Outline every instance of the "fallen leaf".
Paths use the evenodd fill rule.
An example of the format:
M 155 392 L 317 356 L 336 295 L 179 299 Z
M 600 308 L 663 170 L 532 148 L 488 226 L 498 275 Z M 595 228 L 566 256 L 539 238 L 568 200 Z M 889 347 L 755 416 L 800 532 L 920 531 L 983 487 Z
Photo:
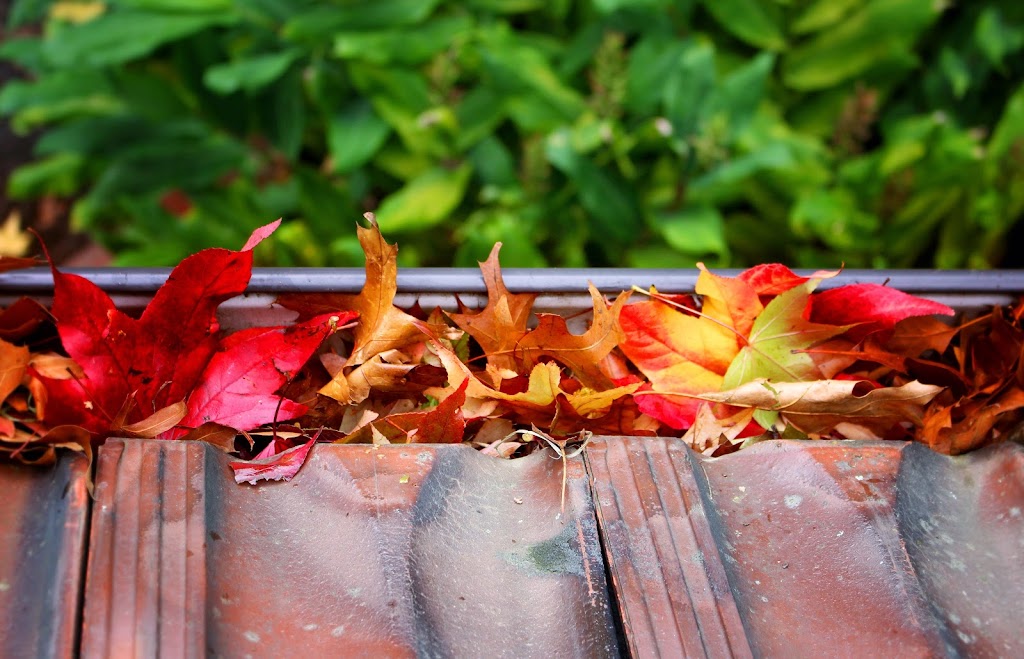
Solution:
M 687 443 L 693 450 L 709 455 L 713 454 L 722 444 L 731 444 L 744 433 L 745 429 L 751 424 L 753 417 L 753 408 L 742 409 L 729 416 L 720 419 L 714 413 L 710 404 L 702 401 L 694 422 L 683 436 L 682 441 Z
M 754 288 L 743 281 L 718 277 L 702 268 L 695 290 L 703 295 L 703 304 L 700 311 L 679 304 L 676 300 L 655 294 L 655 300 L 626 306 L 619 315 L 625 338 L 618 347 L 648 379 L 654 391 L 694 392 L 716 391 L 722 388 L 723 379 L 747 338 L 763 308 Z M 699 406 L 699 400 L 672 397 L 661 398 L 648 394 L 637 398 L 640 410 L 673 428 L 686 429 L 694 422 Z M 738 300 L 730 301 L 728 296 L 736 296 Z
M 241 430 L 249 430 L 273 421 L 292 419 L 305 412 L 307 407 L 274 394 L 310 357 L 328 335 L 339 325 L 344 324 L 355 317 L 354 311 L 344 314 L 327 314 L 290 327 L 255 328 L 230 335 L 223 342 L 220 351 L 213 356 L 187 400 L 189 412 L 179 424 L 185 428 L 196 427 L 212 421 Z M 175 438 L 185 433 L 180 427 L 167 433 L 165 438 Z
M 514 350 L 519 341 L 528 332 L 527 325 L 536 294 L 512 294 L 506 288 L 501 274 L 498 255 L 502 244 L 496 242 L 487 261 L 479 263 L 487 289 L 488 300 L 484 309 L 476 313 L 450 313 L 450 317 L 457 325 L 476 340 L 487 357 L 488 365 L 496 369 L 516 369 Z
M 785 419 L 804 432 L 822 435 L 834 428 L 837 423 L 855 421 L 861 423 L 868 421 L 880 421 L 891 424 L 904 421 L 919 425 L 923 423 L 923 407 L 942 391 L 941 387 L 925 384 L 915 381 L 896 387 L 873 388 L 863 381 L 837 380 L 818 380 L 810 382 L 772 382 L 760 379 L 726 391 L 701 394 L 699 400 L 782 413 Z
M 297 473 L 304 463 L 309 452 L 316 440 L 312 439 L 307 442 L 275 454 L 245 461 L 233 461 L 228 463 L 233 471 L 236 483 L 247 483 L 254 484 L 261 480 L 279 480 L 290 481 Z
M 251 273 L 252 255 L 248 250 L 239 252 L 223 249 L 207 249 L 185 259 L 174 269 L 137 320 L 116 309 L 108 295 L 82 276 L 59 272 L 53 265 L 54 297 L 52 310 L 63 346 L 85 374 L 70 380 L 50 380 L 46 383 L 51 403 L 47 411 L 47 423 L 80 425 L 101 436 L 109 432 L 116 413 L 132 394 L 139 405 L 129 422 L 142 420 L 145 410 L 159 409 L 185 399 L 195 386 L 219 344 L 216 310 L 221 303 L 245 291 Z
M 233 452 L 235 448 L 235 441 L 240 435 L 236 429 L 217 423 L 209 422 L 191 430 L 179 439 L 185 441 L 196 441 L 208 443 L 227 453 Z M 249 448 L 252 449 L 252 442 L 249 438 Z
M 921 441 L 934 450 L 948 455 L 957 455 L 1003 440 L 1006 435 L 994 432 L 997 424 L 1008 418 L 1019 426 L 1019 411 L 1024 408 L 1024 391 L 1016 387 L 1012 387 L 1002 394 L 989 400 L 973 400 L 967 397 L 953 406 L 939 406 L 929 409 L 925 415 L 924 426 L 919 436 Z M 958 417 L 954 422 L 953 413 Z
M 184 419 L 188 411 L 188 407 L 184 401 L 180 401 L 155 412 L 145 419 L 135 423 L 114 428 L 113 432 L 119 436 L 145 438 L 154 438 L 171 429 Z
M 346 405 L 359 403 L 369 397 L 372 391 L 387 392 L 407 388 L 406 376 L 417 365 L 410 363 L 408 356 L 397 350 L 387 350 L 370 358 L 346 374 L 339 371 L 333 376 L 331 381 L 320 389 L 319 393 Z
M 813 358 L 804 351 L 825 340 L 846 332 L 847 327 L 814 323 L 805 319 L 805 312 L 811 294 L 819 280 L 811 279 L 774 298 L 758 316 L 753 325 L 746 345 L 739 351 L 726 372 L 722 382 L 724 388 L 730 389 L 759 378 L 780 382 L 813 380 L 820 376 Z
M 846 333 L 854 340 L 858 340 L 874 332 L 893 329 L 898 322 L 914 317 L 940 315 L 952 316 L 955 311 L 943 304 L 908 294 L 893 288 L 871 283 L 860 283 L 847 285 L 820 292 L 811 299 L 809 317 L 812 322 L 836 325 L 850 325 L 850 330 Z
M 808 281 L 808 278 L 797 275 L 784 265 L 778 264 L 760 264 L 752 267 L 739 274 L 737 278 L 752 287 L 759 296 L 776 296 Z
M 571 334 L 563 317 L 553 314 L 539 314 L 537 327 L 523 337 L 517 348 L 517 355 L 521 355 L 526 368 L 531 369 L 541 357 L 549 357 L 563 364 L 572 370 L 573 375 L 585 385 L 595 389 L 606 389 L 614 386 L 609 377 L 600 370 L 599 363 L 622 341 L 622 331 L 619 325 L 619 315 L 629 296 L 629 292 L 621 293 L 610 308 L 596 288 L 591 284 L 590 289 L 593 306 L 593 316 L 591 325 L 583 335 Z
M 392 305 L 397 289 L 397 246 L 386 243 L 370 213 L 367 218 L 372 222 L 371 228 L 357 227 L 358 237 L 366 256 L 366 281 L 360 293 L 351 300 L 351 308 L 359 314 L 360 322 L 355 331 L 355 344 L 347 362 L 349 366 L 361 364 L 375 355 L 390 349 L 400 348 L 419 335 L 419 331 L 413 324 L 414 318 Z
M 0 339 L 0 405 L 23 382 L 30 359 L 30 352 L 27 347 L 14 345 Z
M 50 312 L 36 300 L 26 297 L 22 297 L 0 312 L 0 339 L 11 341 L 19 341 L 29 336 L 42 325 L 50 320 Z M 33 260 L 33 264 L 39 264 Z

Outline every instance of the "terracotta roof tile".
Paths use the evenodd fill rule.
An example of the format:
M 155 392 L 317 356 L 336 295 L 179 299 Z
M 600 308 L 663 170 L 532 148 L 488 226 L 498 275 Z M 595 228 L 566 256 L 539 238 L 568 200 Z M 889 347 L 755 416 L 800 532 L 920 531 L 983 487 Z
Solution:
M 854 656 L 989 655 L 1018 656 L 1024 653 L 1016 612 L 1024 586 L 1020 564 L 1024 554 L 1024 448 L 1010 444 L 958 458 L 942 457 L 919 445 L 841 442 L 766 442 L 717 460 L 695 455 L 676 439 L 611 438 L 592 443 L 588 453 L 606 552 L 630 647 L 636 656 L 668 655 L 711 656 L 754 654 L 772 656 L 847 654 Z
M 618 650 L 591 496 L 581 460 L 569 463 L 566 511 L 560 511 L 562 463 L 541 454 L 513 462 L 494 459 L 462 446 L 315 446 L 306 465 L 292 481 L 239 487 L 231 478 L 226 456 L 204 444 L 114 439 L 100 453 L 84 621 L 83 654 L 89 656 L 219 655 L 328 656 L 333 654 L 408 655 L 612 656 Z
M 89 512 L 87 460 L 79 454 L 62 453 L 53 467 L 31 467 L 0 461 L 0 489 L 3 493 L 3 503 L 0 507 L 0 657 L 75 657 L 86 531 Z

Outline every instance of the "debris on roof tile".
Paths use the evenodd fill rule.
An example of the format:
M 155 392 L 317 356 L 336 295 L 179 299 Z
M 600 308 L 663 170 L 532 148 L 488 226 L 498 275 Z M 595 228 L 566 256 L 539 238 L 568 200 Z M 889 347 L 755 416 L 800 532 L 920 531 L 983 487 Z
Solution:
M 955 458 L 938 455 L 921 446 L 896 443 L 770 441 L 722 458 L 704 458 L 674 439 L 611 438 L 593 441 L 587 451 L 606 552 L 628 644 L 634 656 L 677 655 L 697 656 L 746 655 L 785 656 L 834 654 L 900 656 L 942 655 L 1019 656 L 1024 652 L 1018 612 L 1024 577 L 1019 567 L 1024 553 L 1024 449 L 1011 443 Z
M 0 508 L 0 657 L 75 657 L 86 531 L 89 512 L 88 481 L 88 461 L 78 453 L 62 452 L 53 466 L 35 467 L 0 461 L 0 488 L 3 492 L 3 504 Z
M 565 511 L 561 508 L 563 464 L 542 452 L 513 462 L 491 458 L 467 447 L 444 445 L 383 446 L 318 444 L 294 480 L 241 488 L 233 482 L 225 455 L 202 443 L 111 439 L 100 451 L 81 652 L 88 656 L 219 655 L 324 656 L 340 654 L 458 656 L 616 656 L 619 651 L 595 517 L 582 461 L 569 461 Z

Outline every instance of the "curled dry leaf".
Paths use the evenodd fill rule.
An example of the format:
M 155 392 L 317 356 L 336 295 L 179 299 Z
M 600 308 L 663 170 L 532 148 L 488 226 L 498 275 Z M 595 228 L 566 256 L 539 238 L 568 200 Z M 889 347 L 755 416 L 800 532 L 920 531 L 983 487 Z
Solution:
M 357 227 L 358 238 L 366 256 L 366 280 L 360 293 L 351 300 L 351 309 L 359 314 L 360 322 L 355 331 L 355 343 L 347 362 L 349 366 L 363 363 L 375 355 L 388 350 L 402 347 L 419 334 L 412 324 L 413 318 L 392 305 L 397 291 L 397 246 L 386 242 L 371 214 L 367 215 L 372 224 L 371 228 Z
M 789 423 L 808 434 L 823 435 L 835 428 L 837 424 L 846 422 L 876 425 L 891 425 L 905 421 L 921 426 L 923 408 L 942 391 L 942 387 L 925 384 L 915 381 L 896 387 L 873 388 L 868 382 L 845 380 L 821 380 L 810 382 L 770 382 L 766 380 L 758 380 L 727 391 L 701 394 L 698 398 L 705 401 L 781 413 Z
M 124 425 L 114 428 L 113 430 L 118 436 L 145 438 L 155 438 L 173 428 L 184 419 L 188 412 L 188 407 L 184 401 L 180 401 L 159 410 L 142 420 L 132 424 Z
M 475 313 L 450 313 L 450 317 L 459 327 L 475 339 L 487 357 L 488 367 L 500 370 L 516 370 L 514 351 L 519 341 L 528 331 L 527 326 L 536 294 L 512 294 L 506 288 L 500 271 L 499 254 L 501 243 L 496 243 L 486 261 L 479 264 L 487 289 L 488 301 L 483 310 Z

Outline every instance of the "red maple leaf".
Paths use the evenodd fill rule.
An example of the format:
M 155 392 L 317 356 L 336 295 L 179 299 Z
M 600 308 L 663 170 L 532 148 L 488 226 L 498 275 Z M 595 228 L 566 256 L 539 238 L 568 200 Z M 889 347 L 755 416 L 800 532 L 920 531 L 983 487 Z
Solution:
M 954 310 L 946 305 L 930 300 L 917 297 L 889 287 L 871 283 L 860 283 L 847 285 L 818 293 L 811 300 L 809 317 L 812 322 L 839 325 L 855 325 L 845 334 L 856 342 L 871 333 L 891 331 L 899 322 L 909 318 L 936 315 L 954 316 Z
M 73 424 L 104 437 L 173 404 L 188 403 L 182 426 L 197 426 L 209 420 L 224 423 L 245 431 L 273 420 L 280 403 L 279 418 L 292 418 L 306 409 L 272 394 L 300 367 L 333 328 L 354 318 L 354 313 L 321 316 L 291 328 L 260 328 L 222 337 L 216 317 L 217 306 L 244 291 L 251 277 L 253 247 L 275 230 L 280 221 L 256 229 L 242 250 L 207 249 L 185 259 L 173 271 L 139 318 L 133 318 L 117 309 L 108 295 L 87 279 L 52 268 L 54 280 L 53 314 L 65 350 L 80 365 L 85 376 L 62 379 L 44 378 L 49 398 L 45 421 L 48 425 Z M 163 436 L 178 437 L 183 431 L 171 428 Z

